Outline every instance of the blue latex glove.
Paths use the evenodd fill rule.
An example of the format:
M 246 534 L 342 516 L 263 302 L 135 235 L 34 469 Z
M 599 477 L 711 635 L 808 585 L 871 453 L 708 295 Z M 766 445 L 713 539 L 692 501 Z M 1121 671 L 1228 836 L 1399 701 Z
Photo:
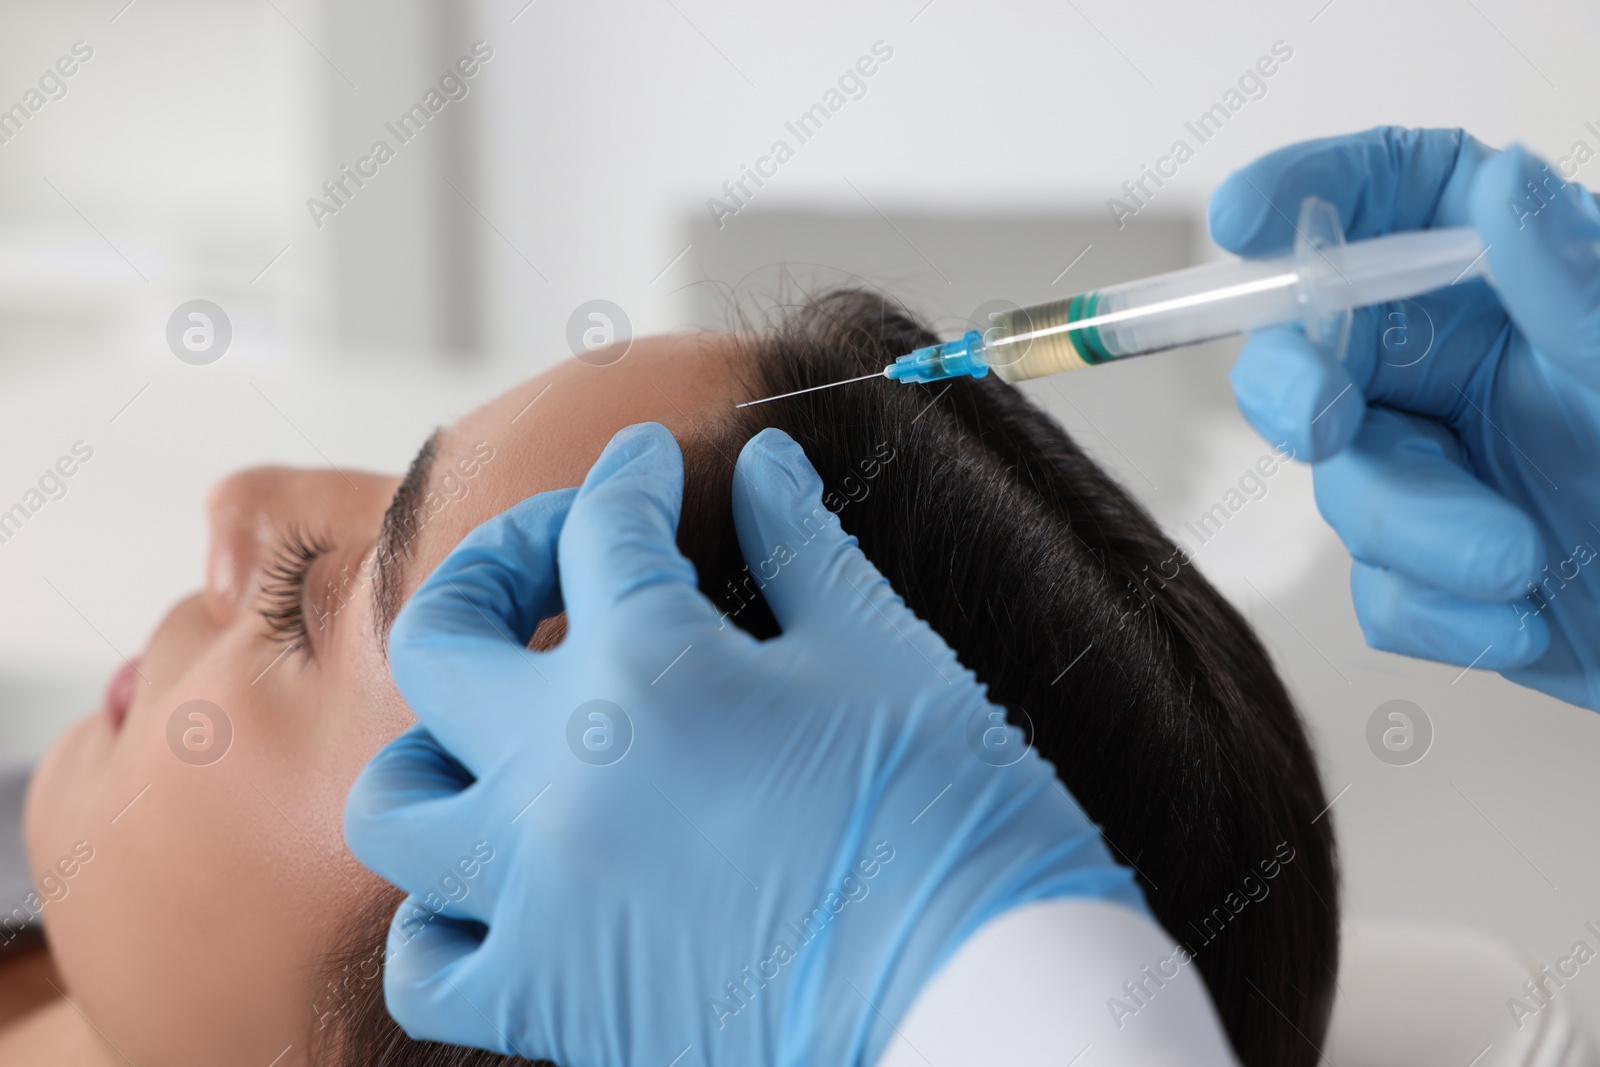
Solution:
M 577 492 L 542 493 L 488 522 L 462 541 L 404 608 L 389 640 L 394 679 L 421 722 L 373 759 L 348 798 L 345 835 L 357 858 L 412 894 L 392 925 L 384 982 L 389 1009 L 409 1034 L 584 1067 L 873 1063 L 926 979 L 985 920 L 1028 901 L 1069 896 L 1108 898 L 1148 914 L 1132 875 L 1112 861 L 1098 832 L 939 636 L 915 617 L 822 504 L 822 482 L 791 438 L 770 429 L 746 444 L 733 485 L 741 545 L 784 634 L 762 643 L 725 621 L 695 587 L 695 572 L 674 545 L 683 481 L 681 454 L 667 430 L 651 423 L 618 433 Z M 523 648 L 538 621 L 563 608 L 570 628 L 561 646 L 539 654 Z
M 1290 245 L 1299 201 L 1312 194 L 1334 203 L 1350 239 L 1434 226 L 1473 225 L 1483 237 L 1494 288 L 1476 279 L 1415 300 L 1356 311 L 1347 360 L 1341 364 L 1309 342 L 1297 326 L 1263 331 L 1246 343 L 1231 377 L 1240 408 L 1260 433 L 1314 461 L 1317 505 L 1354 556 L 1352 583 L 1356 610 L 1369 644 L 1375 648 L 1498 671 L 1520 683 L 1591 708 L 1600 708 L 1600 357 L 1600 214 L 1591 195 L 1516 146 L 1498 154 L 1460 131 L 1383 129 L 1285 147 L 1228 178 L 1211 200 L 1209 226 L 1217 243 L 1243 256 L 1280 252 Z

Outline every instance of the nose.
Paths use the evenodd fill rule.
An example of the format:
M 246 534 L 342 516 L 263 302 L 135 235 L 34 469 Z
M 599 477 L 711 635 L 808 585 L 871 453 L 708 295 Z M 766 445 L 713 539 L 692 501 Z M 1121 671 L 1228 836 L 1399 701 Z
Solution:
M 204 594 L 205 606 L 216 624 L 226 625 L 248 601 L 254 577 L 279 532 L 295 518 L 288 508 L 294 502 L 293 482 L 312 473 L 283 467 L 259 467 L 236 472 L 216 484 L 209 494 L 207 506 L 210 534 Z
M 362 472 L 273 466 L 247 469 L 226 477 L 212 488 L 208 501 L 210 536 L 203 601 L 216 625 L 226 625 L 248 606 L 260 573 L 286 532 L 293 527 L 338 547 L 372 537 L 399 480 L 392 477 Z

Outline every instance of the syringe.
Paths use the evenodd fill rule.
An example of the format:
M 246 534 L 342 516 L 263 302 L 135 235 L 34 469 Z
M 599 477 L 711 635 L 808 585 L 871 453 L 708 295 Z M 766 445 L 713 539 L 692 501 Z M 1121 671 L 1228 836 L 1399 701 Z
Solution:
M 1068 298 L 996 314 L 988 328 L 902 356 L 881 371 L 852 381 L 881 376 L 909 383 L 927 383 L 964 375 L 981 378 L 991 370 L 1006 381 L 1020 381 L 1209 341 L 1284 323 L 1303 321 L 1313 339 L 1332 347 L 1342 359 L 1353 308 L 1412 297 L 1486 274 L 1483 243 L 1474 229 L 1463 227 L 1399 233 L 1345 243 L 1336 211 L 1326 202 L 1308 197 L 1301 209 L 1294 252 L 1286 256 L 1208 264 L 1082 293 Z

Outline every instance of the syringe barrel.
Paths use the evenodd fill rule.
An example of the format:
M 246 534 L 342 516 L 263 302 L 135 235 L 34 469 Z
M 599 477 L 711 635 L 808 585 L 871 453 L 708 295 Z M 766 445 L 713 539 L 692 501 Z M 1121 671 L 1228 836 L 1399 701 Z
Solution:
M 1063 300 L 995 315 L 992 328 L 985 331 L 985 357 L 991 369 L 1007 380 L 1022 380 L 1219 338 L 1300 317 L 1299 276 L 1290 257 L 1263 260 L 1240 260 L 1204 265 L 1096 290 Z
M 1023 380 L 1213 340 L 1284 323 L 1324 318 L 1357 307 L 1415 296 L 1483 272 L 1482 243 L 1473 229 L 1457 228 L 1390 235 L 1273 258 L 1238 260 L 1203 265 L 1084 293 L 1065 299 L 997 314 L 983 334 L 983 361 L 1004 380 Z
M 1392 234 L 1324 249 L 1308 260 L 1308 283 L 1314 274 L 1316 284 L 1309 287 L 1308 299 L 1329 313 L 1408 298 L 1487 274 L 1483 242 L 1475 229 L 1469 227 L 1454 227 Z

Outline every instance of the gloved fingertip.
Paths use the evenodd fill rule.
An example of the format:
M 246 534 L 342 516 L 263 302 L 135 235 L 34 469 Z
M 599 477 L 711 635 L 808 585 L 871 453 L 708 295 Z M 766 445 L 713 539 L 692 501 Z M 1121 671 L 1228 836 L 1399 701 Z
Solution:
M 1347 381 L 1341 385 L 1336 379 L 1323 390 L 1315 402 L 1321 406 L 1311 422 L 1311 437 L 1305 459 L 1310 462 L 1317 462 L 1334 456 L 1345 450 L 1358 434 L 1366 413 L 1365 398 Z
M 742 450 L 739 462 L 742 472 L 759 485 L 770 485 L 774 477 L 781 479 L 788 496 L 804 499 L 820 496 L 822 487 L 821 479 L 801 446 L 781 429 L 767 427 L 751 438 Z
M 440 744 L 423 726 L 413 726 L 379 750 L 364 769 L 350 795 L 352 799 L 357 797 L 377 811 L 457 793 L 476 780 L 469 770 Z
M 473 1045 L 507 1053 L 509 1040 L 501 1029 L 492 1026 L 482 1012 L 462 1009 L 474 1007 L 462 987 L 462 969 L 482 945 L 487 929 L 480 923 L 454 919 L 434 911 L 413 895 L 406 898 L 399 906 L 389 928 L 383 971 L 383 984 L 386 1007 L 405 1032 L 414 1039 Z
M 592 627 L 638 626 L 650 639 L 634 643 L 629 655 L 651 657 L 656 639 L 666 640 L 667 626 L 689 627 L 714 622 L 716 612 L 696 587 L 696 568 L 681 552 L 677 540 L 684 508 L 685 473 L 682 452 L 672 434 L 659 424 L 641 424 L 620 432 L 588 474 L 563 527 L 557 549 L 561 592 L 570 634 L 577 635 Z
M 1252 247 L 1258 242 L 1272 208 L 1259 191 L 1250 184 L 1247 171 L 1239 171 L 1231 175 L 1218 186 L 1208 203 L 1207 222 L 1212 240 L 1222 248 L 1235 254 L 1244 254 L 1256 250 Z
M 1520 512 L 1500 518 L 1499 529 L 1484 529 L 1479 536 L 1488 543 L 1476 556 L 1484 576 L 1485 600 L 1513 600 L 1523 596 L 1531 584 L 1537 581 L 1545 564 L 1545 551 L 1539 531 L 1533 520 Z
M 1543 658 L 1550 648 L 1552 636 L 1548 622 L 1544 616 L 1535 614 L 1529 609 L 1516 629 L 1508 632 L 1508 639 L 1503 642 L 1499 654 L 1491 665 L 1494 670 L 1509 670 L 1529 665 Z M 1513 613 L 1522 612 L 1527 605 L 1514 602 L 1511 606 Z
M 1493 603 L 1463 600 L 1416 584 L 1386 570 L 1357 563 L 1352 566 L 1351 586 L 1358 620 L 1367 643 L 1374 649 L 1452 664 L 1501 671 L 1522 667 L 1541 659 L 1552 641 L 1547 621 L 1523 601 Z
M 1583 188 L 1567 180 L 1546 161 L 1516 143 L 1482 163 L 1473 183 L 1470 199 L 1472 218 L 1487 246 L 1487 257 L 1498 284 L 1509 281 L 1525 268 L 1538 266 L 1540 260 L 1559 259 L 1559 249 L 1576 244 L 1578 236 L 1594 239 L 1597 220 L 1594 202 Z M 1584 259 L 1581 267 L 1592 268 L 1593 256 Z
M 418 832 L 417 816 L 429 803 L 458 795 L 477 779 L 421 726 L 414 726 L 378 751 L 364 768 L 347 794 L 343 814 L 343 837 L 352 854 L 368 869 L 397 880 L 399 868 L 415 849 L 414 834 Z
M 768 429 L 752 438 L 742 451 L 733 490 L 733 509 L 740 547 L 751 570 L 763 575 L 762 595 L 784 632 L 813 625 L 837 634 L 865 611 L 877 622 L 909 613 L 882 574 L 868 561 L 826 498 L 824 481 L 798 443 L 779 431 Z M 899 636 L 921 649 L 926 628 L 920 622 L 900 624 Z M 930 663 L 950 654 L 936 634 L 923 653 Z
M 775 427 L 766 427 L 749 439 L 745 447 L 754 455 L 763 456 L 780 465 L 791 466 L 806 460 L 802 447 L 786 432 Z
M 671 432 L 659 423 L 639 423 L 618 431 L 586 475 L 561 534 L 559 551 L 565 559 L 570 556 L 573 539 L 592 541 L 600 528 L 612 533 L 620 523 L 638 529 L 649 528 L 652 537 L 671 541 L 681 516 L 684 479 L 682 452 Z
M 511 636 L 523 645 L 541 620 L 561 610 L 554 575 L 554 547 L 579 490 L 568 488 L 536 494 L 481 523 L 457 544 L 402 607 L 390 627 L 387 642 L 388 659 L 401 693 L 409 699 L 425 699 L 429 688 L 425 684 L 436 667 L 435 652 L 440 644 L 459 642 L 462 638 L 500 642 Z
M 618 431 L 608 445 L 608 449 L 632 453 L 646 449 L 665 446 L 674 441 L 673 435 L 662 423 L 651 421 L 629 425 Z
M 1472 184 L 1469 201 L 1473 220 L 1484 233 L 1485 241 L 1492 245 L 1499 231 L 1509 222 L 1513 231 L 1518 227 L 1514 203 L 1526 192 L 1525 183 L 1530 180 L 1530 158 L 1521 144 L 1513 144 L 1482 162 Z
M 1307 458 L 1310 453 L 1310 438 L 1299 426 L 1284 418 L 1272 404 L 1258 401 L 1248 394 L 1236 391 L 1236 399 L 1241 412 L 1246 421 L 1262 438 L 1298 458 Z
M 1482 164 L 1471 188 L 1471 215 L 1485 245 L 1485 259 L 1497 295 L 1537 353 L 1593 384 L 1597 379 L 1592 342 L 1600 323 L 1600 213 L 1590 192 L 1565 178 L 1545 161 L 1515 145 Z
M 582 491 L 586 492 L 636 463 L 677 462 L 681 467 L 681 453 L 671 432 L 660 423 L 646 422 L 628 426 L 617 432 L 610 440 L 585 479 Z
M 1295 327 L 1285 326 L 1259 332 L 1247 342 L 1229 375 L 1239 409 L 1251 426 L 1270 443 L 1282 446 L 1296 458 L 1313 463 L 1339 453 L 1356 437 L 1365 414 L 1365 399 L 1341 364 L 1319 350 Z

